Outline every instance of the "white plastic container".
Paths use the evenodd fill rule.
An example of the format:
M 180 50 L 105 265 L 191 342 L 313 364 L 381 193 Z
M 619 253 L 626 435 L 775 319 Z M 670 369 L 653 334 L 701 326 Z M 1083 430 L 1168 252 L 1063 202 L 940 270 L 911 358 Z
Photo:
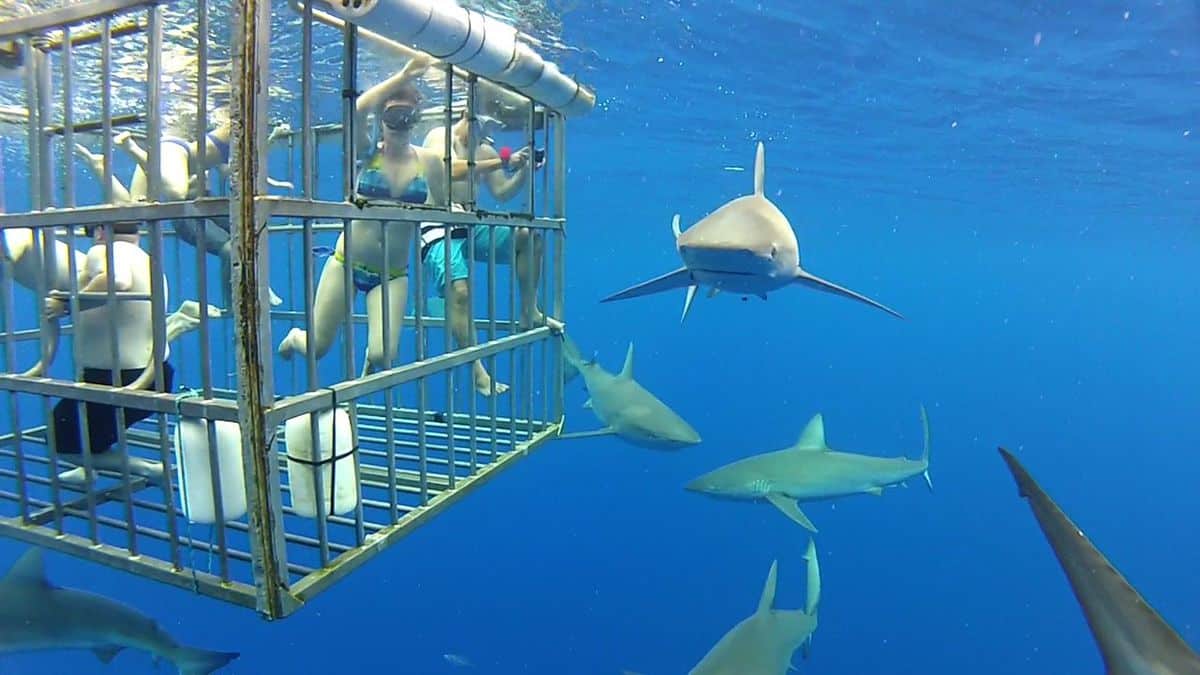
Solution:
M 344 515 L 354 510 L 358 503 L 358 477 L 354 453 L 357 449 L 349 416 L 346 410 L 339 408 L 332 412 L 327 410 L 313 415 L 305 414 L 288 420 L 285 425 L 285 441 L 287 452 L 287 466 L 291 505 L 299 515 L 312 518 L 317 517 L 316 496 L 316 470 L 321 470 L 321 509 L 327 514 Z M 312 446 L 311 419 L 315 416 L 318 420 L 318 452 L 314 454 Z M 331 510 L 331 492 L 333 496 Z
M 182 418 L 175 429 L 175 448 L 177 459 L 177 480 L 180 487 L 181 508 L 189 522 L 210 524 L 217 522 L 217 517 L 213 492 L 213 468 L 210 463 L 208 424 L 214 424 L 223 519 L 227 522 L 241 518 L 247 510 L 244 470 L 242 459 L 240 429 L 236 423 L 225 421 L 209 421 L 193 418 Z

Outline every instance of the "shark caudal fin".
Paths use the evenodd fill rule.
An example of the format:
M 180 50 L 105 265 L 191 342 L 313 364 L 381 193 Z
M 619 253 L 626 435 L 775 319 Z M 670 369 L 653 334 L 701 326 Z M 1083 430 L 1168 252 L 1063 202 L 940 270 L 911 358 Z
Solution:
M 927 412 L 923 404 L 920 407 L 920 413 L 923 430 L 923 452 L 921 459 L 925 467 L 925 469 L 922 475 L 930 491 L 933 492 L 933 487 L 931 477 L 929 473 L 929 467 L 931 451 L 931 435 Z
M 184 647 L 179 647 L 171 656 L 172 661 L 179 670 L 181 675 L 207 675 L 221 668 L 240 656 L 238 652 L 220 652 Z
M 811 274 L 800 268 L 794 281 L 825 292 L 850 298 L 869 305 L 902 319 L 905 318 L 900 313 L 866 296 Z
M 810 538 L 804 558 L 807 562 L 806 597 L 805 614 L 815 619 L 817 616 L 821 591 L 820 571 L 815 541 Z M 810 656 L 813 638 L 814 634 L 810 633 L 802 645 L 802 656 L 806 659 Z
M 603 298 L 600 302 L 608 302 L 653 294 L 690 286 L 694 283 L 690 272 L 685 266 L 679 269 L 633 286 Z

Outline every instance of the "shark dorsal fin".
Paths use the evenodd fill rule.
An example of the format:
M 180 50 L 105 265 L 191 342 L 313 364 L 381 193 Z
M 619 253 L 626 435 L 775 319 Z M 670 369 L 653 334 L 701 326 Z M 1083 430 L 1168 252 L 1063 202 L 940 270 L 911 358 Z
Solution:
M 634 344 L 631 342 L 628 347 L 627 354 L 620 376 L 625 379 L 633 379 L 634 361 Z
M 764 195 L 765 162 L 764 155 L 764 144 L 760 141 L 757 146 L 754 173 L 754 194 L 760 197 Z
M 14 564 L 0 582 L 8 584 L 18 584 L 28 587 L 50 587 L 45 575 L 42 550 L 38 548 L 31 548 Z
M 797 450 L 828 450 L 825 441 L 825 437 L 822 414 L 818 413 L 807 424 L 793 448 Z
M 756 613 L 762 613 L 769 612 L 772 608 L 776 591 L 777 579 L 777 561 L 773 561 L 768 574 L 758 605 Z

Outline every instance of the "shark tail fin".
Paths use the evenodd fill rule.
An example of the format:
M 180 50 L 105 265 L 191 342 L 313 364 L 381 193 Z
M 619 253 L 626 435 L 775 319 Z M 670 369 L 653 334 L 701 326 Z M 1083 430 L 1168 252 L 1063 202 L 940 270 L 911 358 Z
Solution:
M 763 142 L 759 141 L 757 145 L 756 152 L 754 175 L 754 194 L 760 197 L 764 196 L 765 168 L 765 151 Z
M 805 612 L 810 615 L 816 615 L 819 604 L 821 589 L 820 571 L 815 541 L 810 538 L 806 552 L 803 557 L 807 561 L 806 596 Z
M 924 444 L 921 460 L 925 467 L 922 475 L 930 491 L 933 492 L 933 487 L 931 478 L 929 472 L 929 467 L 931 451 L 931 433 L 926 410 L 922 403 L 920 407 L 920 414 L 922 423 Z
M 698 289 L 698 285 L 690 285 L 688 288 L 682 313 L 680 319 L 681 326 L 683 324 L 689 312 Z
M 239 652 L 218 652 L 186 647 L 180 647 L 172 656 L 172 660 L 182 675 L 207 675 L 219 669 L 240 656 Z
M 800 268 L 794 281 L 825 292 L 850 298 L 874 307 L 903 320 L 903 315 L 887 306 L 866 296 L 812 274 Z
M 572 367 L 576 369 L 585 362 L 581 352 L 577 344 L 565 333 L 562 334 L 562 351 L 564 361 Z

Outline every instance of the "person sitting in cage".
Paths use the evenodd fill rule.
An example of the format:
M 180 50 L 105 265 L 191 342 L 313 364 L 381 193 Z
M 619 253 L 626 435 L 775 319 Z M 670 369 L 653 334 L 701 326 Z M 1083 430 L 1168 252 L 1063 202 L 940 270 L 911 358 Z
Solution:
M 164 201 L 179 201 L 197 198 L 206 194 L 207 190 L 196 179 L 196 162 L 201 162 L 204 169 L 216 168 L 224 178 L 229 172 L 231 126 L 227 113 L 218 111 L 217 117 L 222 118 L 213 130 L 206 135 L 204 154 L 200 153 L 199 143 L 168 134 L 161 136 L 159 159 Z M 222 296 L 226 307 L 231 305 L 232 255 L 230 228 L 228 216 L 208 219 L 178 219 L 172 224 L 180 239 L 217 257 L 220 263 Z M 112 203 L 127 204 L 147 201 L 149 189 L 149 155 L 127 130 L 114 135 L 113 143 L 134 159 L 136 166 L 128 188 L 114 175 L 111 181 Z M 98 179 L 103 177 L 103 157 L 81 144 L 75 144 L 76 153 L 86 162 Z M 278 125 L 268 138 L 268 145 L 291 130 L 285 125 Z M 268 178 L 269 185 L 289 189 L 293 187 L 291 183 Z M 279 305 L 283 301 L 270 290 L 270 304 Z M 176 127 L 187 128 L 188 124 L 177 121 Z
M 368 323 L 367 372 L 374 372 L 390 367 L 396 358 L 408 294 L 408 268 L 413 232 L 412 221 L 385 221 L 354 219 L 349 222 L 350 247 L 345 247 L 346 231 L 341 234 L 332 250 L 318 249 L 318 253 L 330 254 L 322 268 L 310 317 L 315 340 L 313 345 L 317 359 L 325 356 L 351 308 L 346 304 L 346 266 L 350 267 L 353 288 L 365 294 Z M 430 65 L 430 58 L 418 57 L 410 60 L 400 72 L 360 94 L 356 101 L 357 148 L 367 151 L 356 176 L 354 201 L 360 205 L 377 204 L 445 205 L 447 182 L 442 156 L 412 142 L 412 132 L 418 120 L 422 97 L 414 82 Z M 277 347 L 283 359 L 308 352 L 309 332 L 299 327 L 291 329 Z M 452 161 L 451 174 L 455 179 L 469 174 L 466 160 Z M 485 172 L 498 170 L 503 163 L 497 158 L 476 165 L 476 171 Z M 372 143 L 368 117 L 373 116 L 379 123 L 380 141 Z M 384 327 L 383 292 L 385 282 L 388 296 L 388 325 Z
M 520 296 L 521 325 L 523 329 L 546 324 L 555 334 L 561 334 L 564 325 L 558 320 L 543 314 L 536 304 L 543 250 L 542 238 L 528 228 L 515 228 L 508 226 L 451 228 L 449 251 L 450 287 L 446 298 L 446 227 L 436 223 L 423 223 L 421 252 L 429 293 L 446 299 L 446 312 L 456 342 L 462 347 L 474 344 L 475 338 L 468 290 L 471 250 L 467 235 L 473 240 L 474 261 L 487 262 L 492 255 L 494 245 L 495 263 L 514 265 Z M 499 113 L 500 118 L 478 114 L 473 125 L 466 109 L 451 130 L 451 157 L 458 158 L 468 156 L 471 136 L 475 141 L 474 155 L 477 162 L 500 158 L 506 170 L 477 175 L 478 182 L 500 203 L 515 197 L 529 179 L 534 164 L 540 165 L 541 157 L 531 162 L 527 148 L 513 154 L 506 146 L 497 151 L 489 134 L 490 128 L 528 124 L 528 106 L 523 115 L 517 105 L 503 106 L 505 91 L 483 80 L 475 88 L 476 110 Z M 445 151 L 446 128 L 439 126 L 427 132 L 423 145 L 442 157 Z M 459 205 L 471 199 L 471 187 L 465 178 L 452 181 L 452 200 Z M 487 395 L 493 381 L 480 361 L 473 365 L 476 388 Z M 504 392 L 508 386 L 496 382 L 497 392 Z
M 113 387 L 112 370 L 118 370 L 120 385 L 127 389 L 171 391 L 175 371 L 169 361 L 169 344 L 155 345 L 151 300 L 118 298 L 110 305 L 106 296 L 109 291 L 147 295 L 151 294 L 151 263 L 149 255 L 140 247 L 139 223 L 127 221 L 89 228 L 93 240 L 78 278 L 80 312 L 74 319 L 76 363 L 82 367 L 83 382 Z M 93 402 L 84 403 L 71 399 L 61 399 L 53 408 L 54 447 L 60 458 L 78 466 L 59 475 L 64 481 L 81 482 L 85 480 L 82 455 L 85 446 L 80 426 L 79 407 L 86 408 L 87 441 L 93 468 L 120 472 L 127 455 L 111 448 L 119 439 L 119 425 L 128 428 L 152 415 L 153 411 Z M 128 455 L 130 472 L 161 484 L 163 470 L 162 463 Z M 44 302 L 45 320 L 56 322 L 70 310 L 65 298 L 50 296 Z M 55 358 L 56 345 L 44 355 L 34 374 L 43 373 Z M 155 388 L 158 373 L 155 366 L 156 348 L 161 348 L 161 388 Z M 109 246 L 114 261 L 112 271 L 106 266 Z M 163 275 L 163 305 L 167 300 L 167 279 Z M 110 226 L 112 234 L 110 243 L 106 231 Z M 123 420 L 118 421 L 118 410 L 123 411 Z

